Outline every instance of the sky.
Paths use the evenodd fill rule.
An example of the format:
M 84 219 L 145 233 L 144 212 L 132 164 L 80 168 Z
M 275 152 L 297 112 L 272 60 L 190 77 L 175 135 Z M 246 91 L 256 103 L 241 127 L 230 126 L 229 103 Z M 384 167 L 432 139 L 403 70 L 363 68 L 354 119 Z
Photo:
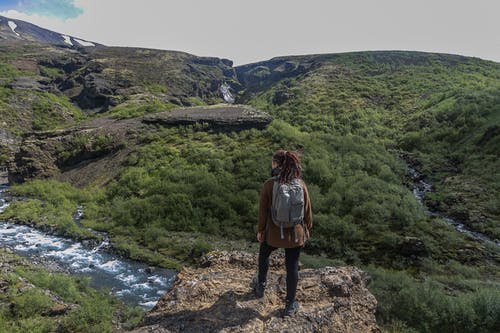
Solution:
M 130 46 L 182 51 L 201 56 L 211 56 L 230 59 L 237 65 L 266 60 L 276 56 L 374 50 L 408 50 L 459 54 L 500 62 L 500 0 L 245 0 L 5 0 L 0 0 L 0 15 L 29 22 L 51 30 L 79 38 L 112 46 Z

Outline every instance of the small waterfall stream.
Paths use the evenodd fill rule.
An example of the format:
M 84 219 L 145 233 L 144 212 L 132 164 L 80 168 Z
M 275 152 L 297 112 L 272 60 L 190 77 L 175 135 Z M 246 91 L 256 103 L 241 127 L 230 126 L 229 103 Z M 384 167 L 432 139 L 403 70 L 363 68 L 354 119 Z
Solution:
M 90 248 L 77 241 L 48 234 L 27 226 L 12 224 L 0 220 L 0 246 L 5 246 L 10 248 L 16 253 L 34 260 L 54 263 L 69 273 L 87 276 L 91 278 L 91 285 L 97 288 L 107 288 L 115 295 L 127 302 L 141 307 L 146 310 L 152 308 L 158 300 L 168 289 L 175 279 L 175 271 L 171 270 L 150 267 L 143 263 L 124 259 L 115 254 L 106 251 L 110 239 L 102 233 L 104 241 L 96 247 Z M 8 186 L 0 186 L 0 213 L 9 205 L 4 194 Z M 80 221 L 83 215 L 83 210 L 80 206 L 75 215 L 75 222 L 81 226 Z
M 422 205 L 426 214 L 430 216 L 438 217 L 442 219 L 453 226 L 459 232 L 465 234 L 469 237 L 479 241 L 486 242 L 490 242 L 500 246 L 500 240 L 494 240 L 487 236 L 479 232 L 474 231 L 469 229 L 465 224 L 459 222 L 440 212 L 432 211 L 425 205 L 424 200 L 426 194 L 432 191 L 432 184 L 425 181 L 423 175 L 412 167 L 408 166 L 407 172 L 407 176 L 411 179 L 413 185 L 412 187 L 413 195 Z

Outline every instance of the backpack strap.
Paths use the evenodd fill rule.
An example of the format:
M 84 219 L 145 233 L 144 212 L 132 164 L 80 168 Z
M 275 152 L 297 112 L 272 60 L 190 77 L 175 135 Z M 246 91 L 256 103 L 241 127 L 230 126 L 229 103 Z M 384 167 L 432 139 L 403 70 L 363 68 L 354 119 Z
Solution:
M 272 202 L 271 209 L 272 219 L 274 220 L 276 216 L 276 212 L 274 210 L 274 203 L 275 203 L 277 198 L 279 185 L 278 178 L 277 176 L 270 178 L 274 180 L 273 189 Z M 282 220 L 280 223 L 280 235 L 281 239 L 284 239 L 283 224 Z

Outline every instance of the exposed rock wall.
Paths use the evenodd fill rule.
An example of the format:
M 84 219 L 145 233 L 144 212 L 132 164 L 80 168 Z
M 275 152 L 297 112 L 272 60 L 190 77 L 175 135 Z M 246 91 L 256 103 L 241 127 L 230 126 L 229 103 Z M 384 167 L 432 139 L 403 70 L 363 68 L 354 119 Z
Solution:
M 375 319 L 376 299 L 366 288 L 369 278 L 366 273 L 354 267 L 327 267 L 319 269 L 304 269 L 299 272 L 299 282 L 297 298 L 301 305 L 299 313 L 291 317 L 281 317 L 281 311 L 286 293 L 286 286 L 283 255 L 279 253 L 273 254 L 268 279 L 268 287 L 263 299 L 254 298 L 251 287 L 257 269 L 256 265 L 257 257 L 252 254 L 241 252 L 212 252 L 205 257 L 202 263 L 203 268 L 185 268 L 179 273 L 177 281 L 172 288 L 145 317 L 133 333 L 156 332 L 318 332 L 380 332 Z

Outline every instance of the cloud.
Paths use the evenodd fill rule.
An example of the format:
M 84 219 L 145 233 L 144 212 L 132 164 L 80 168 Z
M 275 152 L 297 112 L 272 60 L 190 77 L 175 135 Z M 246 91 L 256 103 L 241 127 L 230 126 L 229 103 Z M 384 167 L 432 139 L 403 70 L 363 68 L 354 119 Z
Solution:
M 64 20 L 77 17 L 83 14 L 83 9 L 75 5 L 74 0 L 20 0 L 16 1 L 10 0 L 6 0 L 0 7 L 0 9 L 9 11 L 12 10 L 29 15 L 35 15 L 47 17 L 52 17 Z

